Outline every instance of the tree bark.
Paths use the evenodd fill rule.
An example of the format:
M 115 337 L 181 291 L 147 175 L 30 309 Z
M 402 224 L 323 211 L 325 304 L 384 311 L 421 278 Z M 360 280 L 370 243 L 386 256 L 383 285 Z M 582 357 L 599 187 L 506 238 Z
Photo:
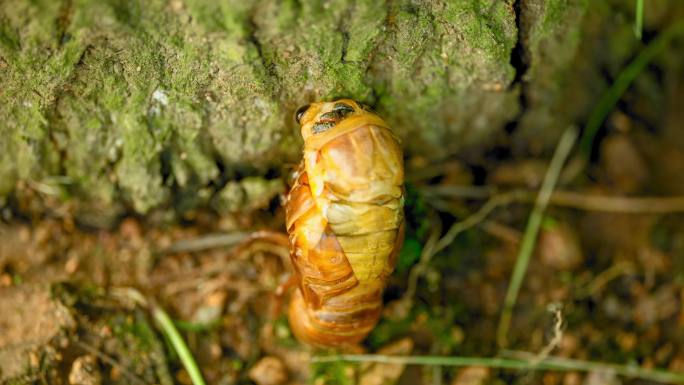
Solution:
M 235 180 L 246 175 L 262 176 L 298 159 L 301 141 L 292 117 L 295 108 L 310 101 L 346 96 L 371 105 L 390 123 L 402 139 L 407 153 L 436 160 L 493 145 L 505 135 L 504 127 L 520 127 L 520 151 L 526 151 L 527 138 L 543 135 L 542 150 L 555 140 L 558 127 L 586 111 L 586 105 L 567 109 L 575 58 L 581 38 L 588 0 L 548 1 L 539 0 L 503 1 L 364 1 L 122 0 L 4 0 L 0 6 L 0 125 L 0 197 L 6 198 L 26 186 L 41 193 L 103 207 L 122 204 L 142 213 L 157 207 L 198 207 L 213 198 L 234 194 L 221 191 L 227 186 L 235 191 Z M 254 190 L 273 191 L 277 186 L 266 180 Z M 633 2 L 626 0 L 620 6 L 627 10 Z

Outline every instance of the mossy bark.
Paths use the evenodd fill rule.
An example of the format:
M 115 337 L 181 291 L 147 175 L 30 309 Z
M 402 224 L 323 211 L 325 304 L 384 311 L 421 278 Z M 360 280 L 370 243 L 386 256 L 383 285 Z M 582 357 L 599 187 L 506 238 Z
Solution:
M 235 195 L 219 191 L 237 176 L 258 176 L 298 159 L 300 139 L 291 114 L 300 105 L 315 100 L 346 96 L 372 104 L 403 138 L 407 153 L 438 159 L 459 153 L 462 149 L 492 145 L 508 123 L 519 121 L 532 132 L 543 132 L 553 121 L 553 107 L 544 101 L 551 97 L 557 105 L 564 103 L 565 82 L 578 46 L 587 1 L 425 1 L 327 1 L 99 0 L 7 0 L 0 3 L 0 127 L 0 197 L 6 198 L 26 183 L 45 193 L 105 207 L 122 204 L 142 213 L 156 207 L 194 207 L 208 203 L 210 198 Z M 532 110 L 521 118 L 523 103 Z M 229 201 L 215 207 L 233 207 Z

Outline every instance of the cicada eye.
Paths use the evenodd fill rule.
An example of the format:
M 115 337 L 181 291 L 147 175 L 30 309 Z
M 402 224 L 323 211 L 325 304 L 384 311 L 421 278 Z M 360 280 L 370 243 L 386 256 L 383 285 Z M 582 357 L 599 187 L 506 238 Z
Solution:
M 346 103 L 343 103 L 339 102 L 341 103 L 336 103 L 333 108 L 332 111 L 341 116 L 345 116 L 350 113 L 354 112 L 354 108 Z
M 295 115 L 295 119 L 297 123 L 297 124 L 301 124 L 301 119 L 308 109 L 309 109 L 310 105 L 308 104 L 306 105 L 301 107 L 296 111 Z

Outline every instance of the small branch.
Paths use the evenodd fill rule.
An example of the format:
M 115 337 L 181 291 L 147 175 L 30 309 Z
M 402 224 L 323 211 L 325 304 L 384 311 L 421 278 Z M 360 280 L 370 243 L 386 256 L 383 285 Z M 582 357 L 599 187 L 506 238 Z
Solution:
M 515 229 L 492 220 L 486 220 L 481 224 L 481 228 L 486 232 L 493 236 L 505 242 L 515 246 L 519 245 L 521 237 L 521 232 Z
M 536 355 L 532 361 L 533 364 L 537 364 L 548 358 L 550 354 L 555 348 L 559 346 L 562 340 L 563 336 L 563 324 L 562 309 L 560 304 L 555 303 L 549 305 L 548 310 L 553 313 L 555 320 L 553 330 L 553 336 L 551 340 L 540 352 L 540 353 Z
M 497 331 L 497 339 L 499 346 L 507 346 L 507 336 L 510 325 L 513 310 L 534 249 L 545 210 L 564 164 L 577 138 L 577 132 L 573 127 L 567 129 L 561 137 L 544 179 L 534 207 L 529 217 L 511 277 Z
M 653 196 L 635 197 L 628 197 L 588 194 L 571 191 L 556 190 L 551 195 L 549 203 L 551 205 L 589 211 L 631 214 L 640 214 L 645 213 L 662 214 L 678 212 L 684 212 L 684 196 L 657 197 Z M 528 190 L 513 190 L 502 192 L 490 187 L 481 187 L 478 192 L 476 186 L 471 186 L 471 190 L 462 195 L 461 186 L 438 186 L 434 187 L 427 187 L 423 190 L 429 195 L 435 195 L 449 197 L 456 197 L 464 199 L 478 199 L 487 198 L 492 199 L 497 196 L 504 195 L 510 196 L 510 203 L 523 202 L 533 202 L 536 198 L 536 192 Z
M 210 234 L 196 238 L 179 240 L 167 248 L 159 251 L 160 254 L 172 254 L 186 252 L 195 252 L 215 248 L 224 247 L 228 247 L 236 245 L 248 238 L 249 233 L 241 232 L 228 233 Z
M 684 212 L 684 196 L 662 197 L 624 197 L 593 195 L 587 195 L 575 192 L 563 191 L 555 191 L 551 197 L 551 203 L 558 206 L 562 206 L 591 211 L 596 211 L 632 214 L 641 213 L 663 213 Z
M 400 300 L 400 302 L 404 307 L 403 311 L 408 311 L 412 305 L 414 296 L 417 288 L 417 282 L 425 273 L 432 257 L 436 253 L 435 246 L 438 241 L 441 230 L 441 222 L 437 216 L 432 222 L 437 223 L 437 224 L 432 230 L 428 239 L 423 247 L 419 261 L 416 265 L 412 267 L 409 273 L 407 288 L 404 294 Z
M 516 200 L 517 192 L 507 193 L 494 196 L 476 212 L 462 221 L 454 223 L 447 232 L 436 244 L 432 253 L 436 253 L 446 248 L 453 242 L 457 235 L 471 228 L 485 220 L 488 215 L 497 207 L 507 205 Z
M 590 282 L 584 287 L 580 287 L 576 290 L 575 299 L 581 299 L 598 294 L 609 282 L 621 276 L 629 274 L 634 274 L 637 270 L 633 262 L 627 261 L 620 261 L 600 273 Z
M 519 192 L 513 192 L 494 196 L 477 211 L 461 221 L 454 223 L 442 238 L 438 238 L 441 231 L 441 224 L 434 229 L 424 246 L 418 263 L 413 267 L 409 273 L 407 289 L 399 302 L 404 306 L 405 312 L 412 305 L 412 301 L 417 287 L 418 280 L 424 275 L 433 256 L 450 245 L 459 234 L 473 227 L 486 220 L 487 216 L 497 207 L 509 204 L 513 202 L 519 194 Z M 439 221 L 438 217 L 435 221 Z

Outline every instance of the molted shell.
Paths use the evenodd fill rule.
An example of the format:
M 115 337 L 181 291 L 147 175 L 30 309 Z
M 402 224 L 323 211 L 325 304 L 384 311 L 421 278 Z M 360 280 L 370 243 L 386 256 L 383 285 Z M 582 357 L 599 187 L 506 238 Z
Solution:
M 372 330 L 381 315 L 383 291 L 403 241 L 403 156 L 398 141 L 384 121 L 351 99 L 311 104 L 297 113 L 305 143 L 304 154 L 296 180 L 288 195 L 286 207 L 287 229 L 291 246 L 291 257 L 298 286 L 290 303 L 288 315 L 292 330 L 299 340 L 312 345 L 330 347 L 350 346 L 358 343 Z

